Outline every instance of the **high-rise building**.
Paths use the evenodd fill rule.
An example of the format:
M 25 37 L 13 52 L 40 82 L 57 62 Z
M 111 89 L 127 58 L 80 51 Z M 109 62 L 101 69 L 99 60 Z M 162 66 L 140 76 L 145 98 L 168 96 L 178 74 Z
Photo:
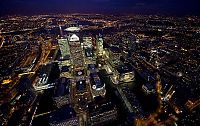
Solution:
M 88 37 L 83 37 L 83 42 L 84 48 L 92 48 L 93 47 L 92 43 L 93 45 L 92 41 L 92 37 L 90 37 L 86 36 Z
M 73 68 L 76 75 L 77 73 L 76 77 L 77 75 L 79 76 L 83 74 L 83 71 L 82 73 L 80 72 L 84 70 L 84 65 L 85 65 L 84 61 L 84 57 L 83 48 L 81 47 L 81 43 L 79 38 L 76 34 L 72 34 L 69 38 L 69 43 L 71 54 L 71 61 L 73 65 Z
M 70 57 L 70 51 L 69 44 L 67 39 L 58 39 L 58 41 L 61 53 L 62 56 L 61 59 L 69 59 Z
M 108 50 L 106 56 L 107 54 L 108 59 L 107 60 L 107 67 L 106 69 L 108 73 L 112 73 L 111 77 L 110 75 L 112 81 L 114 84 L 118 84 L 122 82 L 129 82 L 134 81 L 135 74 L 133 70 L 133 67 L 128 63 L 123 63 L 121 57 L 122 59 L 122 56 L 121 51 L 122 51 L 119 47 L 115 46 L 111 46 Z
M 87 65 L 90 64 L 96 64 L 96 55 L 93 48 L 87 48 L 83 51 L 85 51 L 85 62 Z
M 61 37 L 63 37 L 63 33 L 62 28 L 60 25 L 59 28 Z
M 117 112 L 116 105 L 110 101 L 108 101 L 104 99 L 98 99 L 94 102 L 92 102 L 88 105 L 89 107 L 89 111 L 88 120 L 89 125 L 94 126 L 104 125 L 108 123 L 117 119 Z M 97 97 L 100 98 L 102 97 Z
M 85 63 L 88 64 L 96 64 L 96 56 L 94 52 L 93 42 L 92 41 L 92 37 L 83 37 L 83 44 L 85 56 Z
M 72 99 L 73 103 L 77 106 L 79 110 L 81 109 L 85 109 L 86 105 L 87 107 L 88 100 L 89 102 L 91 98 L 89 84 L 89 78 L 88 78 L 86 69 L 87 67 L 85 60 L 85 53 L 83 44 L 81 40 L 78 35 L 79 35 L 78 31 L 81 29 L 77 28 L 73 27 L 74 28 L 67 28 L 66 32 L 67 31 L 68 32 L 67 37 L 69 42 L 70 52 L 71 67 L 72 79 L 71 81 L 72 85 L 72 90 L 73 94 L 71 99 Z
M 106 93 L 105 85 L 106 84 L 102 82 L 100 78 L 96 68 L 94 64 L 90 64 L 89 66 L 88 64 L 88 68 L 90 72 L 90 79 L 91 91 L 93 98 L 100 96 L 104 97 Z
M 99 96 L 105 96 L 106 92 L 105 85 L 106 84 L 102 82 L 99 77 L 97 73 L 92 73 L 91 76 L 91 81 L 92 79 L 91 84 L 91 89 L 93 90 L 91 90 L 93 97 L 93 98 Z
M 119 47 L 115 46 L 111 46 L 109 49 L 109 63 L 110 63 L 112 67 L 116 67 L 116 66 L 120 65 L 121 61 L 120 60 L 121 55 L 122 57 L 121 53 L 121 49 Z
M 103 38 L 102 37 L 98 37 L 97 40 L 97 45 L 96 43 L 97 47 L 97 54 L 99 55 L 103 55 Z
M 56 106 L 57 107 L 59 108 L 65 105 L 70 103 L 69 98 L 70 95 L 69 94 L 70 91 L 69 90 L 70 84 L 70 80 L 64 77 L 60 77 L 62 78 L 59 78 L 55 85 L 53 100 Z
M 120 65 L 115 69 L 118 70 L 114 72 L 117 72 L 113 74 L 116 74 L 117 78 L 118 78 L 119 82 L 130 82 L 135 80 L 135 74 L 132 66 L 128 63 L 125 63 Z
M 52 126 L 79 126 L 80 124 L 79 125 L 79 120 L 76 114 L 75 110 L 68 105 L 66 105 L 51 113 L 49 119 L 49 125 Z

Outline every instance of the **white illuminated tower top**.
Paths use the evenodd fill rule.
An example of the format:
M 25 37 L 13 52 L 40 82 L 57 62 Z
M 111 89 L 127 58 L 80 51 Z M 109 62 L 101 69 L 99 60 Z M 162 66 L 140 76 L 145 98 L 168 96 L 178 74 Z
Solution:
M 72 36 L 70 36 L 69 41 L 72 42 L 80 42 L 79 39 L 79 38 L 76 34 L 72 34 Z

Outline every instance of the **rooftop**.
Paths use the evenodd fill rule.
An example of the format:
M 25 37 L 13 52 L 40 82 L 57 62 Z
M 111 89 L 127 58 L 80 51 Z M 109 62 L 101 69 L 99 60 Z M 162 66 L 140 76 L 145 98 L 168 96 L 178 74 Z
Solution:
M 91 85 L 93 89 L 102 88 L 104 85 L 104 83 L 102 83 L 99 77 L 98 73 L 92 73 L 90 74 L 92 81 Z
M 64 77 L 63 77 L 59 79 L 57 83 L 55 88 L 54 93 L 56 97 L 61 96 L 63 96 L 69 93 L 69 85 L 70 83 L 69 79 L 68 79 Z
M 110 101 L 108 101 L 104 99 L 99 99 L 101 100 L 97 100 L 93 102 L 89 103 L 88 108 L 89 106 L 89 112 L 91 116 L 94 116 L 102 113 L 107 112 L 114 109 L 115 108 L 115 104 Z
M 70 37 L 69 41 L 72 42 L 74 42 L 79 41 L 79 37 L 75 34 L 74 34 Z
M 76 82 L 76 89 L 80 92 L 84 92 L 86 89 L 86 84 L 85 80 L 81 80 L 81 81 Z
M 117 71 L 120 73 L 126 73 L 134 71 L 133 70 L 133 68 L 130 64 L 126 63 L 123 65 L 121 65 L 117 67 Z
M 121 52 L 120 48 L 115 46 L 111 46 L 110 49 L 113 53 L 121 53 Z
M 49 122 L 55 124 L 59 124 L 59 123 L 69 119 L 72 118 L 76 117 L 76 113 L 75 113 L 74 109 L 67 105 L 65 106 L 64 106 L 56 111 L 51 113 L 49 120 Z

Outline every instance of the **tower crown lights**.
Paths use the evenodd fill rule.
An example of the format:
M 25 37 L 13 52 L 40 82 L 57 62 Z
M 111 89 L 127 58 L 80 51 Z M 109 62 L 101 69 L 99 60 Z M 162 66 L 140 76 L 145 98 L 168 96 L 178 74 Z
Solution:
M 75 34 L 74 34 L 70 37 L 69 41 L 72 42 L 79 41 L 79 37 Z

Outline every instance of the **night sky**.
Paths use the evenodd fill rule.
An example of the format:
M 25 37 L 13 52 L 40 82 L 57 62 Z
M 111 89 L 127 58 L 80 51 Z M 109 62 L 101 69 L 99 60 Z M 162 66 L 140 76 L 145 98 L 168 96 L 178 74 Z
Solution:
M 200 15 L 200 0 L 0 0 L 0 16 L 17 14 L 22 15 L 46 14 L 53 13 L 73 13 L 77 12 L 88 13 L 121 13 L 142 14 L 158 14 L 179 15 Z

